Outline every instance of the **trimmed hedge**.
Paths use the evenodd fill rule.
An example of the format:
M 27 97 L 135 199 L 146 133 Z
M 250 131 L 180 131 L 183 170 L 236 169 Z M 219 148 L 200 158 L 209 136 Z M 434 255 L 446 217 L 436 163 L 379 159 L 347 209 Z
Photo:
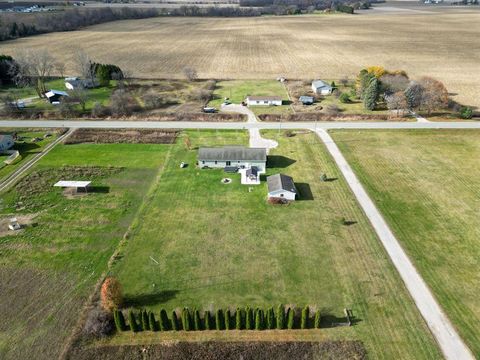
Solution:
M 236 309 L 235 313 L 231 313 L 229 309 L 224 310 L 220 309 L 216 310 L 213 323 L 211 314 L 208 310 L 203 313 L 203 320 L 198 309 L 190 310 L 187 308 L 183 308 L 179 320 L 175 311 L 172 312 L 171 320 L 168 316 L 166 310 L 162 309 L 159 314 L 159 321 L 157 322 L 153 312 L 142 310 L 138 311 L 138 318 L 131 309 L 128 314 L 128 327 L 123 314 L 120 310 L 114 310 L 113 316 L 117 331 L 123 331 L 130 330 L 134 332 L 141 331 L 162 331 L 177 330 L 181 329 L 185 331 L 218 330 L 226 330 L 235 329 L 239 330 L 288 329 L 308 329 L 313 328 L 317 329 L 321 328 L 321 315 L 320 310 L 317 310 L 311 319 L 310 309 L 308 305 L 301 309 L 300 317 L 297 319 L 295 308 L 289 306 L 286 310 L 284 305 L 280 304 L 275 312 L 273 307 L 269 307 L 266 311 L 257 307 L 254 311 L 249 307 Z

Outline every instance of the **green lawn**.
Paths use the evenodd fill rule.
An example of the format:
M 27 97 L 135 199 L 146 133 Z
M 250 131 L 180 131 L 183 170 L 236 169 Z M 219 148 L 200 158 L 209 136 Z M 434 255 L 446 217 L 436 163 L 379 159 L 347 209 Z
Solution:
M 196 147 L 202 145 L 247 144 L 246 132 L 191 132 L 189 134 L 194 149 L 187 151 L 181 140 L 173 145 L 164 169 L 136 221 L 128 241 L 122 249 L 122 257 L 112 269 L 112 274 L 118 277 L 123 285 L 127 304 L 136 308 L 169 309 L 186 306 L 200 309 L 243 306 L 271 306 L 279 303 L 314 306 L 321 309 L 324 315 L 341 316 L 344 307 L 351 307 L 359 322 L 354 326 L 311 331 L 303 339 L 316 340 L 346 338 L 363 340 L 371 358 L 429 359 L 441 357 L 432 338 L 397 274 L 343 179 L 321 143 L 313 134 L 299 134 L 290 139 L 279 134 L 280 147 L 271 152 L 269 174 L 283 172 L 293 176 L 301 193 L 301 199 L 285 208 L 266 204 L 266 186 L 264 182 L 249 192 L 247 186 L 240 185 L 238 174 L 228 175 L 233 178 L 233 184 L 225 185 L 219 181 L 226 176 L 221 170 L 200 170 L 195 167 Z M 142 335 L 154 340 L 186 338 L 180 333 L 158 333 Z M 207 331 L 205 335 L 192 335 L 192 339 L 232 339 L 236 337 Z M 136 341 L 131 333 L 112 338 L 112 343 Z M 320 174 L 326 172 L 334 181 L 320 182 Z M 343 217 L 356 223 L 346 227 L 341 221 Z M 182 170 L 178 165 L 183 160 L 190 165 Z M 266 136 L 277 137 L 278 131 L 269 131 Z M 289 337 L 288 332 L 275 338 Z
M 21 139 L 20 141 L 16 141 L 13 150 L 19 150 L 22 159 L 10 165 L 3 163 L 7 156 L 1 158 L 0 171 L 0 180 L 6 177 L 31 158 L 40 152 L 50 143 L 56 139 L 58 134 L 54 131 L 48 130 L 25 130 L 7 129 L 3 129 L 7 133 L 16 132 Z M 45 133 L 51 133 L 52 136 L 44 138 Z M 35 138 L 38 138 L 42 140 L 35 142 L 31 141 Z
M 398 238 L 449 317 L 476 356 L 480 358 L 480 301 L 478 295 L 480 284 L 480 218 L 478 213 L 480 202 L 480 132 L 476 130 L 357 131 L 333 131 L 333 137 L 384 215 Z
M 284 104 L 288 103 L 288 95 L 283 84 L 275 80 L 228 80 L 217 82 L 213 95 L 213 99 L 209 102 L 208 106 L 219 108 L 225 97 L 229 98 L 232 103 L 238 104 L 243 102 L 247 96 L 281 96 L 283 100 Z M 283 105 L 281 106 L 266 107 L 260 106 L 252 106 L 252 108 L 256 114 L 269 113 L 287 113 L 291 111 L 290 105 Z
M 1 203 L 0 218 L 35 214 L 35 226 L 28 227 L 17 235 L 0 236 L 0 291 L 2 298 L 0 305 L 1 322 L 0 327 L 0 359 L 51 359 L 58 358 L 67 338 L 71 333 L 81 313 L 83 304 L 93 291 L 95 284 L 106 270 L 108 261 L 133 219 L 170 148 L 168 145 L 59 145 L 36 165 L 34 171 L 42 171 L 43 176 L 53 177 L 40 193 L 32 194 L 18 186 L 0 196 Z M 65 197 L 60 189 L 51 187 L 53 182 L 63 178 L 62 165 L 77 166 L 114 166 L 123 168 L 113 174 L 107 171 L 104 177 L 94 178 L 93 185 L 102 191 L 71 199 Z M 20 195 L 24 196 L 25 210 L 14 211 Z M 33 186 L 37 180 L 32 180 L 27 184 Z

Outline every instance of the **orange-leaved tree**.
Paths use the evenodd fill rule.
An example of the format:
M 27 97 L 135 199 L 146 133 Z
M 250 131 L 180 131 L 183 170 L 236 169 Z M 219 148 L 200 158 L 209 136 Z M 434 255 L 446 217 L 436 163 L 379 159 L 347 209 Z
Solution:
M 121 307 L 123 302 L 123 298 L 122 289 L 120 282 L 114 277 L 107 277 L 103 283 L 101 289 L 101 301 L 102 307 L 106 310 L 110 312 Z

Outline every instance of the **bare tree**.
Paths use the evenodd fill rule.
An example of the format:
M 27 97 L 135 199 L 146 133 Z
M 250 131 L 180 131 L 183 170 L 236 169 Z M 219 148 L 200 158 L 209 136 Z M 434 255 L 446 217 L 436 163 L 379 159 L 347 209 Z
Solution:
M 345 76 L 340 79 L 340 83 L 344 86 L 347 86 L 349 82 L 349 80 L 348 76 Z
M 95 73 L 94 64 L 92 60 L 84 51 L 80 50 L 78 51 L 77 51 L 74 58 L 77 69 L 77 70 L 81 75 L 83 77 L 88 80 L 90 80 L 92 84 L 95 84 Z
M 423 89 L 421 100 L 421 108 L 427 111 L 428 114 L 430 115 L 432 111 L 442 109 L 448 107 L 448 92 L 446 88 L 442 82 L 433 78 L 429 77 L 422 77 L 419 82 Z
M 198 75 L 196 69 L 192 68 L 187 66 L 188 67 L 184 67 L 183 72 L 186 78 L 190 81 L 195 81 L 198 77 Z
M 398 117 L 399 115 L 401 110 L 402 112 L 407 109 L 407 100 L 404 92 L 403 91 L 399 91 L 385 97 L 388 109 L 392 111 L 396 111 L 397 115 Z
M 54 66 L 55 66 L 55 69 L 60 76 L 60 77 L 64 78 L 66 66 L 65 65 L 63 62 L 56 62 Z
M 69 92 L 70 96 L 70 100 L 73 102 L 77 102 L 81 107 L 83 112 L 87 111 L 86 110 L 86 104 L 88 100 L 88 94 L 86 90 L 82 88 L 77 88 Z
M 401 91 L 405 91 L 409 85 L 410 81 L 406 75 L 400 74 L 389 74 L 387 73 L 380 78 L 381 92 L 383 93 L 392 94 Z
M 37 93 L 39 97 L 43 97 L 47 90 L 45 84 L 46 79 L 50 76 L 54 68 L 54 58 L 44 49 L 39 51 L 31 50 L 23 50 L 17 53 L 15 58 L 18 65 L 18 82 L 20 83 L 28 81 L 34 84 Z

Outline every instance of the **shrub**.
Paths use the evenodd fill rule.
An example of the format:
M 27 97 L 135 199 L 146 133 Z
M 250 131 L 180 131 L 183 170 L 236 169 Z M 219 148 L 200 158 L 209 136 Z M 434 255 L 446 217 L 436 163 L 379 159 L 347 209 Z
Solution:
M 163 331 L 168 331 L 169 329 L 169 321 L 167 313 L 163 308 L 160 312 L 160 321 L 159 319 L 160 326 L 160 330 Z
M 285 327 L 285 309 L 283 305 L 281 304 L 279 305 L 278 305 L 276 317 L 277 319 L 276 325 L 277 329 L 284 329 Z
M 110 109 L 107 107 L 96 101 L 92 108 L 91 112 L 91 116 L 95 118 L 100 118 L 109 116 L 111 113 Z
M 310 307 L 306 306 L 302 309 L 301 316 L 301 329 L 307 329 L 309 325 L 308 323 L 309 321 L 309 308 Z
M 193 319 L 194 325 L 194 329 L 198 331 L 202 329 L 200 317 L 199 311 L 196 308 L 194 311 Z
M 331 87 L 334 89 L 338 89 L 337 88 L 335 81 L 332 81 L 331 83 Z
M 314 327 L 318 329 L 319 328 L 321 327 L 321 315 L 320 310 L 317 310 L 315 313 L 314 323 Z
M 272 307 L 268 309 L 267 308 L 266 317 L 266 324 L 268 329 L 274 329 L 275 327 L 275 317 L 273 308 Z
M 340 113 L 341 111 L 341 109 L 335 104 L 330 104 L 326 106 L 325 111 L 328 115 L 336 115 Z
M 461 118 L 466 119 L 471 119 L 473 116 L 473 110 L 471 108 L 467 107 L 463 107 L 460 112 L 460 114 Z
M 253 312 L 251 308 L 249 307 L 246 308 L 245 321 L 245 328 L 248 330 L 252 330 L 253 328 L 254 323 Z
M 149 322 L 149 327 L 151 331 L 158 331 L 158 329 L 154 314 L 153 312 L 149 312 L 148 316 Z
M 204 313 L 204 326 L 205 330 L 211 330 L 211 318 L 210 313 L 207 309 Z
M 295 324 L 294 325 L 295 319 L 295 313 L 294 309 L 290 308 L 287 311 L 287 328 L 289 329 L 293 329 Z
M 139 317 L 141 320 L 141 326 L 143 331 L 145 331 L 150 330 L 149 323 L 148 314 L 146 310 L 141 310 L 139 313 Z
M 121 307 L 123 300 L 122 290 L 121 286 L 119 282 L 116 278 L 112 277 L 107 277 L 102 285 L 101 292 L 101 303 L 103 308 L 107 311 L 111 312 L 113 309 Z
M 119 331 L 125 331 L 127 327 L 126 326 L 125 319 L 123 315 L 122 311 L 118 310 L 114 310 L 114 321 L 118 332 Z
M 177 331 L 179 327 L 179 325 L 177 315 L 175 311 L 173 311 L 172 314 L 171 324 L 172 326 L 172 330 Z
M 133 311 L 131 309 L 128 314 L 129 323 L 130 329 L 132 332 L 138 332 L 139 330 L 138 324 L 137 324 L 135 315 Z
M 370 80 L 365 90 L 364 97 L 364 108 L 371 111 L 375 109 L 378 95 L 378 90 L 379 86 L 378 83 L 378 79 L 375 77 Z
M 350 103 L 351 101 L 350 96 L 346 93 L 342 93 L 339 97 L 339 101 L 342 103 Z
M 183 330 L 188 331 L 192 330 L 193 326 L 192 325 L 192 321 L 190 312 L 187 307 L 182 310 L 182 314 L 181 316 L 182 320 L 182 324 Z
M 225 312 L 224 321 L 225 319 L 225 328 L 226 330 L 230 330 L 231 320 L 231 314 L 229 309 L 228 308 Z
M 255 330 L 262 330 L 264 327 L 263 311 L 257 308 L 255 312 Z
M 85 324 L 84 331 L 87 335 L 98 338 L 107 336 L 113 332 L 114 328 L 114 324 L 112 314 L 102 309 L 97 308 L 91 311 L 88 316 Z
M 215 324 L 216 330 L 223 330 L 224 322 L 223 311 L 220 309 L 219 308 L 216 312 L 215 317 Z
M 235 316 L 236 318 L 236 328 L 237 330 L 241 330 L 243 327 L 243 317 L 242 315 L 243 311 L 239 308 L 237 308 Z

